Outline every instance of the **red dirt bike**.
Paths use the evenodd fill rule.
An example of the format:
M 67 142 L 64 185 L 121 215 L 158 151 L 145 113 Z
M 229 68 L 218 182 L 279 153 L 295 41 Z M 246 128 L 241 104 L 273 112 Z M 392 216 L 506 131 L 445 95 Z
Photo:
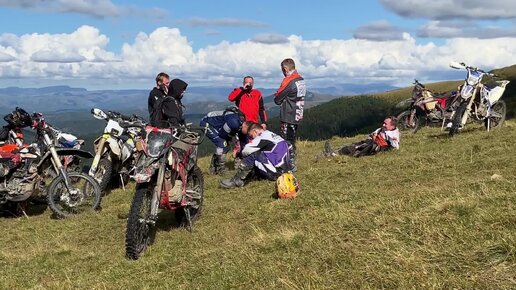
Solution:
M 24 207 L 33 198 L 46 194 L 49 207 L 57 217 L 65 217 L 78 214 L 88 210 L 99 209 L 101 199 L 99 186 L 93 179 L 84 173 L 70 172 L 63 166 L 62 156 L 74 156 L 86 158 L 92 158 L 91 153 L 73 148 L 56 148 L 51 136 L 52 130 L 41 114 L 36 113 L 31 117 L 26 117 L 32 120 L 32 128 L 36 130 L 36 143 L 19 147 L 13 143 L 2 146 L 7 147 L 17 146 L 13 151 L 0 153 L 0 205 L 17 206 L 16 211 L 25 214 Z
M 408 109 L 404 111 L 397 116 L 398 124 L 397 126 L 400 131 L 406 131 L 410 130 L 414 135 L 423 125 L 432 126 L 440 126 L 444 128 L 445 121 L 450 119 L 452 113 L 458 105 L 459 94 L 457 92 L 453 92 L 449 95 L 441 93 L 436 93 L 427 88 L 417 80 L 415 80 L 411 98 L 404 100 L 395 106 L 399 108 L 408 107 Z
M 173 211 L 178 224 L 191 230 L 194 222 L 199 218 L 202 209 L 204 194 L 204 180 L 202 171 L 197 165 L 197 154 L 198 146 L 204 138 L 200 134 L 189 130 L 161 129 L 149 126 L 145 126 L 145 137 L 140 136 L 136 138 L 136 148 L 143 153 L 137 161 L 132 178 L 137 182 L 136 190 L 129 213 L 126 232 L 126 257 L 137 260 L 154 238 L 159 210 Z

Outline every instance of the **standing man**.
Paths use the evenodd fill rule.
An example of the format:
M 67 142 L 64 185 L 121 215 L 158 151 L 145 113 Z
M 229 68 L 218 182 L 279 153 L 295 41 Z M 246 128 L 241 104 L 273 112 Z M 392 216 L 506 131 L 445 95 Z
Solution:
M 290 161 L 291 163 L 292 171 L 297 171 L 295 164 L 296 148 L 295 143 L 298 126 L 303 117 L 304 100 L 306 93 L 306 85 L 304 80 L 295 68 L 295 63 L 293 59 L 287 58 L 280 63 L 284 78 L 279 88 L 274 95 L 274 101 L 276 104 L 281 106 L 280 111 L 280 136 L 288 142 L 289 146 Z
M 228 99 L 231 102 L 235 102 L 236 105 L 245 116 L 245 121 L 247 121 L 260 124 L 265 130 L 267 127 L 267 117 L 261 92 L 257 89 L 253 89 L 254 83 L 254 78 L 251 76 L 245 76 L 243 80 L 243 86 L 236 88 L 229 94 Z M 248 135 L 239 132 L 237 136 L 239 141 L 236 145 L 236 155 L 235 160 L 238 165 L 242 157 L 241 155 L 241 151 L 248 142 Z
M 158 110 L 157 106 L 161 104 L 163 98 L 167 96 L 170 79 L 169 80 L 169 75 L 163 72 L 161 72 L 155 77 L 156 85 L 149 94 L 148 101 L 149 121 L 152 125 L 156 126 L 156 122 L 159 117 L 157 115 L 159 110 Z
M 235 102 L 236 105 L 245 116 L 246 121 L 250 121 L 256 123 L 261 124 L 264 129 L 266 128 L 267 118 L 264 106 L 262 95 L 260 91 L 256 89 L 253 89 L 254 81 L 253 76 L 246 76 L 243 80 L 243 86 L 236 88 L 229 94 L 228 99 L 231 102 Z

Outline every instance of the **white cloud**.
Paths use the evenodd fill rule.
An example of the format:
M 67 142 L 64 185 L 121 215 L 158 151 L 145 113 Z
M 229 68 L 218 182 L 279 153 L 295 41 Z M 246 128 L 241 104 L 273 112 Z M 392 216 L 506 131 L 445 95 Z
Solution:
M 505 19 L 516 18 L 516 12 L 514 0 L 493 0 L 489 1 L 479 0 L 448 0 L 426 1 L 402 0 L 379 0 L 385 7 L 404 17 L 419 18 L 440 19 L 440 20 L 457 18 L 468 19 Z
M 288 42 L 288 38 L 285 36 L 281 34 L 275 33 L 258 33 L 260 34 L 256 34 L 251 40 L 252 42 L 268 44 L 275 44 L 284 43 Z
M 516 37 L 516 27 L 510 28 L 506 28 L 493 26 L 487 27 L 481 27 L 472 21 L 431 21 L 418 29 L 417 34 L 420 37 L 456 38 L 480 38 L 485 39 L 507 37 Z
M 124 15 L 139 16 L 157 18 L 164 18 L 167 13 L 164 9 L 157 8 L 143 9 L 140 7 L 119 5 L 115 5 L 111 0 L 0 0 L 0 6 L 34 10 L 40 12 L 48 12 L 71 13 L 87 15 L 98 18 L 113 17 L 118 17 Z
M 278 86 L 282 76 L 278 65 L 284 58 L 291 57 L 296 60 L 300 73 L 305 76 L 310 86 L 328 86 L 347 83 L 371 83 L 378 82 L 395 84 L 409 83 L 411 79 L 442 79 L 443 72 L 449 71 L 447 65 L 452 60 L 461 61 L 487 69 L 512 65 L 516 51 L 516 38 L 477 39 L 453 38 L 440 45 L 432 43 L 421 44 L 405 32 L 402 40 L 379 42 L 361 39 L 306 40 L 296 35 L 289 36 L 284 43 L 267 44 L 254 42 L 250 40 L 232 43 L 226 41 L 194 51 L 190 42 L 177 28 L 161 27 L 149 34 L 139 33 L 133 42 L 123 44 L 120 53 L 116 54 L 106 49 L 109 39 L 94 27 L 84 26 L 69 34 L 30 34 L 18 36 L 7 34 L 0 35 L 0 51 L 15 58 L 8 62 L 0 62 L 0 78 L 24 78 L 66 81 L 82 78 L 86 87 L 91 83 L 108 85 L 119 83 L 130 85 L 141 84 L 141 87 L 152 86 L 154 76 L 162 70 L 174 77 L 180 77 L 195 85 L 210 85 L 223 86 L 240 84 L 242 76 L 249 74 L 254 75 L 258 86 L 273 87 Z
M 16 58 L 10 54 L 5 52 L 0 51 L 0 62 L 10 62 L 15 60 Z
M 254 20 L 247 19 L 233 18 L 218 18 L 214 19 L 198 17 L 191 17 L 193 18 L 179 20 L 178 23 L 183 24 L 194 27 L 213 27 L 217 26 L 226 27 L 255 27 L 259 28 L 268 26 L 265 23 Z
M 404 38 L 402 29 L 394 26 L 388 22 L 383 20 L 370 23 L 357 28 L 353 34 L 354 38 L 359 39 L 363 39 L 377 41 L 403 40 Z

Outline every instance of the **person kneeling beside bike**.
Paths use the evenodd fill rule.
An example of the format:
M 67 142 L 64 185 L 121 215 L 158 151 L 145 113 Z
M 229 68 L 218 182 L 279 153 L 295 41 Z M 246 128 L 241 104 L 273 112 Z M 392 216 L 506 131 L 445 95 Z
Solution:
M 216 148 L 215 152 L 212 156 L 210 167 L 210 174 L 222 174 L 226 172 L 225 160 L 226 154 L 229 150 L 228 144 L 237 133 L 241 131 L 243 123 L 246 120 L 244 116 L 237 107 L 232 106 L 223 111 L 217 111 L 209 112 L 200 122 L 200 126 L 207 129 L 206 136 L 215 144 Z
M 262 126 L 256 123 L 252 123 L 247 129 L 248 134 L 252 141 L 246 145 L 242 151 L 243 159 L 236 169 L 235 176 L 229 179 L 220 180 L 220 186 L 225 189 L 243 186 L 253 170 L 261 177 L 271 180 L 276 180 L 281 174 L 291 170 L 289 154 L 289 147 L 286 141 L 278 135 L 270 131 L 262 129 Z
M 399 149 L 400 134 L 398 129 L 396 127 L 397 123 L 395 117 L 392 116 L 385 118 L 382 127 L 376 130 L 365 140 L 344 146 L 336 150 L 333 150 L 328 140 L 325 142 L 324 153 L 325 157 L 330 157 L 340 155 L 348 155 L 358 157 L 376 154 L 377 152 L 386 151 L 392 149 Z

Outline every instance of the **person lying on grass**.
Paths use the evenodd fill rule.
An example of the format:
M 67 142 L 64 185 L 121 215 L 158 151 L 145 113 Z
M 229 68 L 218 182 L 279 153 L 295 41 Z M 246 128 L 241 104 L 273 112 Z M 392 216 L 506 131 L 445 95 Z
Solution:
M 328 140 L 326 141 L 324 147 L 324 155 L 327 157 L 331 157 L 339 155 L 348 155 L 358 157 L 376 154 L 377 152 L 386 151 L 392 149 L 399 149 L 400 134 L 398 129 L 396 128 L 397 122 L 395 117 L 391 116 L 386 117 L 381 128 L 379 128 L 369 135 L 369 137 L 365 140 L 348 145 L 346 145 L 336 150 L 333 150 Z
M 252 123 L 247 127 L 247 133 L 252 140 L 250 143 L 246 144 L 242 151 L 243 159 L 236 169 L 235 176 L 229 179 L 220 180 L 220 186 L 225 189 L 244 186 L 245 182 L 249 179 L 250 173 L 254 170 L 258 176 L 271 180 L 276 180 L 282 174 L 292 169 L 291 168 L 289 153 L 289 147 L 286 141 L 278 135 L 270 131 L 264 129 L 260 124 Z

